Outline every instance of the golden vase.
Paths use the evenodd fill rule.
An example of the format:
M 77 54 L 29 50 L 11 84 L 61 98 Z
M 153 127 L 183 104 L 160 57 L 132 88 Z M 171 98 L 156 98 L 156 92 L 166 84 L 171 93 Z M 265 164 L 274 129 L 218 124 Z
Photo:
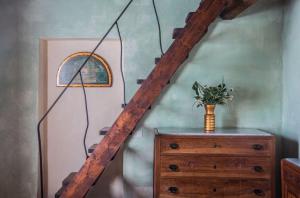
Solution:
M 205 105 L 205 109 L 204 122 L 204 131 L 207 132 L 214 132 L 215 130 L 215 115 L 214 111 L 215 109 L 215 105 Z

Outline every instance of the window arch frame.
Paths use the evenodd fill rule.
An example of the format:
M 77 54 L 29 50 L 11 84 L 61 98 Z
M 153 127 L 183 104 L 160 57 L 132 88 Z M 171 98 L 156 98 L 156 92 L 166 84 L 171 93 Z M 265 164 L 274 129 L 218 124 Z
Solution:
M 113 78 L 112 71 L 109 64 L 108 63 L 103 57 L 95 53 L 91 56 L 94 58 L 101 62 L 101 63 L 107 74 L 108 78 L 108 83 L 94 83 L 85 83 L 83 80 L 84 86 L 85 87 L 112 87 Z M 68 85 L 66 84 L 61 84 L 60 81 L 60 76 L 63 66 L 71 59 L 77 56 L 88 56 L 92 53 L 90 52 L 77 52 L 70 55 L 63 60 L 58 69 L 56 82 L 56 86 L 59 87 L 65 87 Z M 70 87 L 82 87 L 82 85 L 80 84 L 72 84 L 71 82 Z

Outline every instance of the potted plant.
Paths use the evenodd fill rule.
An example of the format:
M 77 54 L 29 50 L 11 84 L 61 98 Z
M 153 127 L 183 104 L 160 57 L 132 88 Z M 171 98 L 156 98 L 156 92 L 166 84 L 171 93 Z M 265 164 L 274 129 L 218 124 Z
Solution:
M 215 116 L 214 111 L 217 104 L 222 105 L 228 103 L 228 102 L 233 100 L 232 89 L 227 88 L 225 83 L 223 81 L 222 83 L 217 85 L 218 86 L 212 86 L 202 85 L 196 81 L 195 81 L 192 87 L 192 88 L 195 92 L 195 103 L 196 107 L 200 107 L 204 106 L 205 110 L 204 121 L 204 128 L 205 132 L 213 132 L 215 129 Z

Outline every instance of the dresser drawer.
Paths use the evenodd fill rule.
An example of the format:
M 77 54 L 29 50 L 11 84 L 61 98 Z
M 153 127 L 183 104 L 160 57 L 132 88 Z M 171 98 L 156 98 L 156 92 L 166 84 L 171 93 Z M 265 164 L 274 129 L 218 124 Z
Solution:
M 270 179 L 271 166 L 271 162 L 270 158 L 260 157 L 262 158 L 240 157 L 228 157 L 214 156 L 192 155 L 164 155 L 159 159 L 161 160 L 160 167 L 160 177 L 190 177 L 194 176 L 199 177 L 212 177 L 235 178 L 261 178 Z
M 212 180 L 204 179 L 195 179 L 189 178 L 185 179 L 181 178 L 178 178 L 174 179 L 161 179 L 160 184 L 160 198 L 174 197 L 187 198 L 198 198 L 224 197 L 224 190 L 225 186 L 223 181 L 211 179 Z M 238 187 L 234 190 L 238 191 L 239 189 L 238 185 L 235 185 Z
M 245 155 L 266 156 L 270 156 L 272 152 L 272 141 L 270 138 L 262 137 L 228 137 L 224 136 L 220 137 L 212 137 L 214 136 L 206 137 L 200 137 L 196 138 L 188 137 L 184 137 L 165 136 L 160 138 L 160 150 L 162 155 L 167 154 L 203 154 L 207 155 L 211 154 L 232 155 Z
M 171 197 L 190 198 L 210 198 L 214 197 L 221 198 L 251 198 L 260 197 L 271 198 L 270 189 L 270 182 L 266 180 L 225 180 L 207 179 L 176 178 L 172 179 L 160 179 L 160 196 L 158 197 L 165 198 Z
M 262 197 L 267 198 L 271 198 L 271 181 L 265 180 L 242 180 L 241 183 L 241 185 L 239 193 L 239 198 L 253 198 L 258 197 L 256 198 Z

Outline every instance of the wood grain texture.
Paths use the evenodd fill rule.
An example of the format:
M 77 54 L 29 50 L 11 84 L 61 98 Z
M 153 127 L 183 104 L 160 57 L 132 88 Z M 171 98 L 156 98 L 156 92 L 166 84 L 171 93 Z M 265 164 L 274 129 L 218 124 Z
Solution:
M 198 9 L 186 25 L 184 29 L 158 63 L 120 115 L 119 116 L 107 134 L 98 145 L 95 150 L 88 159 L 87 159 L 82 167 L 62 193 L 61 197 L 70 197 L 75 198 L 84 197 L 97 178 L 99 177 L 116 153 L 136 126 L 139 121 L 151 105 L 160 94 L 167 83 L 172 77 L 179 67 L 186 59 L 191 50 L 206 33 L 209 25 L 218 17 L 225 7 L 226 0 L 205 0 L 200 5 Z
M 274 177 L 275 137 L 271 135 L 268 136 L 254 135 L 255 136 L 228 134 L 222 135 L 206 135 L 202 136 L 190 135 L 171 135 L 161 134 L 156 136 L 154 172 L 155 178 L 155 185 L 154 198 L 169 198 L 173 197 L 188 198 L 224 197 L 229 198 L 251 198 L 260 197 L 271 198 L 275 197 L 274 190 Z M 253 147 L 253 145 L 262 145 L 258 146 Z
M 282 198 L 300 198 L 300 160 L 294 159 L 284 159 L 281 161 L 281 165 L 282 193 Z
M 160 188 L 161 168 L 160 163 L 155 163 L 155 162 L 159 162 L 161 161 L 160 148 L 160 138 L 155 138 L 155 142 L 154 149 L 155 147 L 154 155 L 154 164 L 153 169 L 154 167 L 153 182 L 153 194 L 154 196 L 157 192 L 157 196 L 159 196 Z
M 271 179 L 271 159 L 264 157 L 226 157 L 198 155 L 193 155 L 192 157 L 187 155 L 167 155 L 169 156 L 161 155 L 160 158 L 160 173 L 161 177 L 179 177 L 183 176 L 192 177 L 194 176 L 199 177 L 211 177 L 216 178 L 220 177 L 233 178 L 252 178 Z
M 258 180 L 260 179 L 252 180 L 226 179 L 218 179 L 196 178 L 166 178 L 162 179 L 161 178 L 160 194 L 159 198 L 213 198 L 245 198 L 266 197 L 271 198 L 271 186 L 270 181 L 266 180 Z
M 190 154 L 210 154 L 231 155 L 242 156 L 246 155 L 253 156 L 271 156 L 272 152 L 272 142 L 270 141 L 273 137 L 228 137 L 224 136 L 214 137 L 183 137 L 166 136 L 161 137 L 161 150 L 162 154 L 171 154 L 175 153 Z M 171 144 L 177 144 L 178 148 L 175 149 L 171 147 Z

